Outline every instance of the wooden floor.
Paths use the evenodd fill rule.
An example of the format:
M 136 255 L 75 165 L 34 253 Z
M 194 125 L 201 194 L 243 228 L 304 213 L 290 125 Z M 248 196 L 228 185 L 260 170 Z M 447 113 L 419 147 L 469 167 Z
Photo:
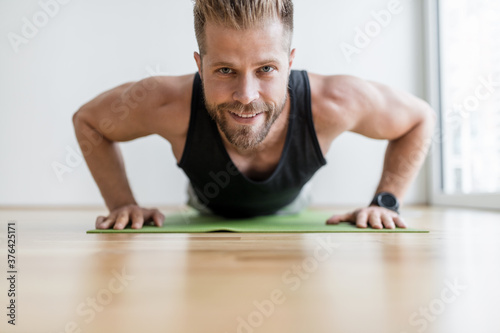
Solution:
M 0 266 L 4 275 L 0 283 L 0 302 L 2 309 L 0 332 L 45 333 L 76 332 L 191 332 L 195 333 L 306 332 L 378 332 L 389 333 L 436 332 L 441 333 L 500 332 L 500 212 L 446 208 L 405 207 L 402 213 L 410 227 L 429 228 L 430 234 L 245 234 L 223 233 L 201 234 L 86 234 L 85 230 L 93 228 L 95 217 L 105 211 L 79 210 L 0 210 Z M 7 231 L 7 221 L 16 221 L 16 326 L 8 325 L 8 304 Z M 342 213 L 353 207 L 337 208 L 331 213 Z

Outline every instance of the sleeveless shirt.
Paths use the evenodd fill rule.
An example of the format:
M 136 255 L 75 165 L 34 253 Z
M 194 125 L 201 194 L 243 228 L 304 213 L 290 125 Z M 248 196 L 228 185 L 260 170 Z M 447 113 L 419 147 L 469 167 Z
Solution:
M 315 131 L 312 116 L 310 86 L 306 70 L 291 70 L 288 88 L 290 103 L 290 111 L 285 142 L 281 157 L 274 171 L 267 179 L 259 181 L 250 179 L 238 171 L 226 150 L 216 123 L 210 116 L 205 106 L 201 80 L 198 72 L 194 76 L 189 125 L 185 146 L 181 159 L 177 165 L 185 172 L 199 200 L 217 215 L 230 218 L 244 218 L 262 215 L 270 215 L 293 201 L 298 195 L 301 189 L 319 168 L 327 163 L 321 151 Z

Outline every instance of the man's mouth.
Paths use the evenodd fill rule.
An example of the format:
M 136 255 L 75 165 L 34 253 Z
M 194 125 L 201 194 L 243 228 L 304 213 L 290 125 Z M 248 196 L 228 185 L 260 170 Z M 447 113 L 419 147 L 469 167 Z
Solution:
M 228 111 L 232 114 L 238 117 L 243 118 L 252 118 L 262 113 L 263 111 L 258 112 L 254 113 L 237 113 L 230 111 Z

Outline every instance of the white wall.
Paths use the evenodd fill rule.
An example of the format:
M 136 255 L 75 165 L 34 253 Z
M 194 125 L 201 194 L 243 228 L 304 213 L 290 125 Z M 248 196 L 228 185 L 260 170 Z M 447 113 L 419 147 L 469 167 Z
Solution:
M 84 161 L 72 160 L 71 170 L 59 180 L 53 168 L 54 163 L 67 164 L 68 149 L 80 153 L 73 131 L 71 116 L 83 104 L 101 92 L 124 82 L 141 79 L 152 74 L 175 75 L 197 71 L 192 53 L 197 49 L 194 34 L 191 2 L 150 0 L 136 1 L 83 1 L 73 0 L 54 8 L 54 0 L 26 0 L 22 2 L 0 1 L 0 205 L 102 205 L 103 201 Z M 401 0 L 402 12 L 392 17 L 392 21 L 358 54 L 354 54 L 349 62 L 340 49 L 342 41 L 354 45 L 355 27 L 364 28 L 366 23 L 372 20 L 371 12 L 386 9 L 390 0 L 296 1 L 294 46 L 297 50 L 294 68 L 324 74 L 350 74 L 394 86 L 419 96 L 423 96 L 423 51 L 421 2 Z M 314 178 L 314 204 L 367 204 L 373 195 L 380 178 L 386 142 L 369 139 L 356 134 L 345 133 L 335 141 L 327 157 L 328 163 Z M 129 179 L 138 202 L 144 205 L 184 204 L 187 179 L 176 165 L 168 142 L 158 137 L 149 137 L 122 144 Z M 405 204 L 425 202 L 425 169 L 419 176 L 405 197 Z M 9 32 L 23 37 L 23 26 L 35 19 L 42 25 L 37 32 L 24 29 L 25 42 L 14 48 L 9 40 Z M 51 3 L 52 16 L 44 23 L 43 3 Z

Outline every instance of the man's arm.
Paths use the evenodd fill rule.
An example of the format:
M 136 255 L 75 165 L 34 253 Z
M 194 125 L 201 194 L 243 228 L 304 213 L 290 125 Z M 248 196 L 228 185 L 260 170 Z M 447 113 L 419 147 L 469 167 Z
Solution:
M 108 217 L 99 216 L 96 221 L 96 228 L 106 229 L 112 227 L 116 229 L 122 229 L 132 220 L 132 228 L 141 228 L 145 220 L 153 220 L 158 227 L 162 224 L 164 217 L 158 210 L 141 208 L 137 204 L 128 182 L 121 153 L 117 142 L 127 141 L 152 134 L 160 134 L 168 139 L 170 135 L 174 135 L 180 129 L 172 110 L 178 98 L 175 78 L 157 77 L 151 77 L 140 81 L 124 84 L 103 93 L 84 105 L 74 114 L 73 119 L 75 133 L 81 149 L 92 175 L 96 182 L 110 212 Z
M 375 82 L 367 81 L 351 76 L 329 77 L 329 98 L 335 101 L 335 116 L 341 118 L 346 130 L 354 132 L 371 138 L 389 140 L 386 152 L 381 180 L 377 188 L 376 193 L 385 191 L 393 193 L 401 202 L 406 191 L 416 176 L 424 161 L 430 145 L 433 131 L 436 121 L 436 115 L 433 109 L 424 101 L 412 95 Z M 366 227 L 370 225 L 375 228 L 393 228 L 394 226 L 405 227 L 404 221 L 393 211 L 377 206 L 371 206 L 346 214 L 332 217 L 327 223 L 337 223 L 341 221 L 355 221 L 358 227 Z

